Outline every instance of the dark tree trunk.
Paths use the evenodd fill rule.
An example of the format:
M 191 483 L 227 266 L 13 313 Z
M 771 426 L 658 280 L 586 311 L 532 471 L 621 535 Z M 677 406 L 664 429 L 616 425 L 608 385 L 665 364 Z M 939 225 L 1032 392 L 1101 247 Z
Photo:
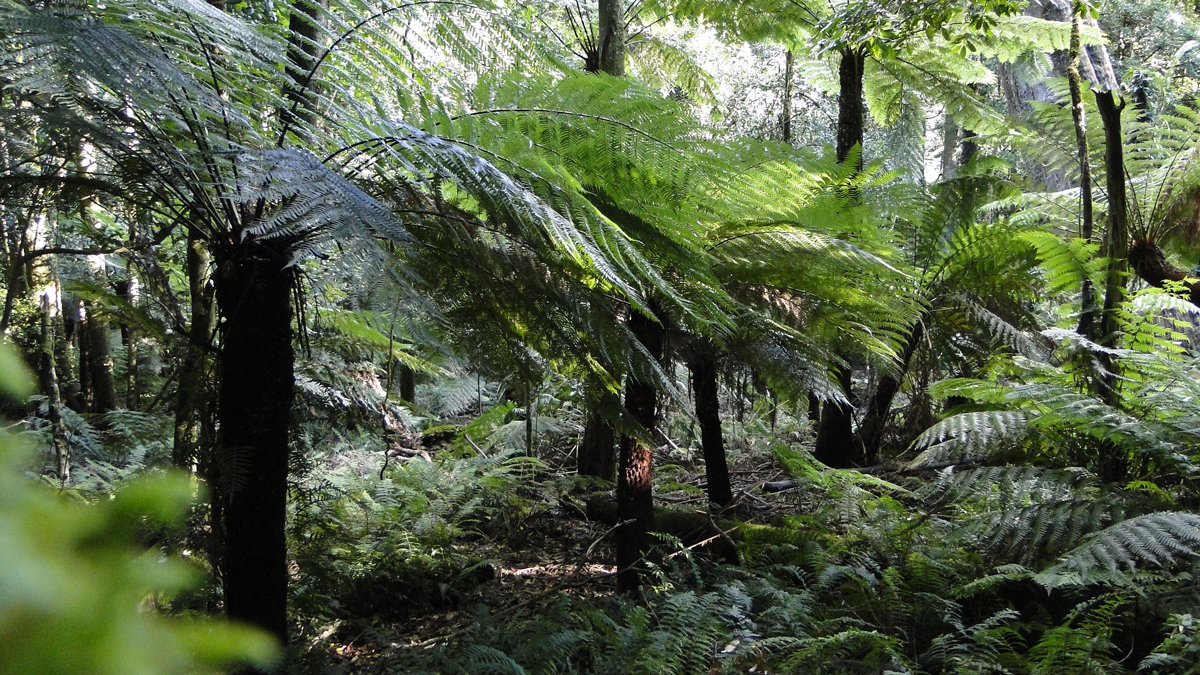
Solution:
M 1196 280 L 1196 276 L 1169 263 L 1160 247 L 1154 242 L 1146 240 L 1138 240 L 1133 243 L 1128 252 L 1128 261 L 1133 270 L 1142 280 L 1151 285 L 1161 289 L 1167 281 L 1181 283 L 1188 294 L 1189 301 L 1200 308 L 1200 280 Z M 1194 281 L 1185 281 L 1190 278 Z
M 216 277 L 216 301 L 222 321 L 218 403 L 221 502 L 224 513 L 225 544 L 222 568 L 227 616 L 264 629 L 286 644 L 287 637 L 286 599 L 288 578 L 285 538 L 285 510 L 289 456 L 288 431 L 294 384 L 292 333 L 293 269 L 284 267 L 285 256 L 254 242 L 219 256 Z
M 618 592 L 632 594 L 640 589 L 643 560 L 652 547 L 649 533 L 653 520 L 652 479 L 652 446 L 657 420 L 657 389 L 652 379 L 640 377 L 634 370 L 628 377 L 625 389 L 625 406 L 632 417 L 645 431 L 645 435 L 623 435 L 620 440 L 617 493 L 619 526 L 615 533 Z M 629 321 L 629 327 L 635 337 L 656 361 L 661 362 L 665 351 L 665 332 L 661 324 L 635 310 Z
M 577 457 L 577 470 L 580 475 L 592 476 L 611 481 L 616 479 L 616 433 L 606 413 L 619 407 L 619 398 L 614 394 L 597 386 L 598 392 L 589 392 L 587 406 L 587 414 L 584 431 L 579 445 Z
M 1125 106 L 1123 99 L 1118 106 L 1112 90 L 1095 92 L 1097 107 L 1104 126 L 1105 148 L 1106 185 L 1109 201 L 1108 227 L 1106 231 L 1103 255 L 1109 259 L 1105 281 L 1105 294 L 1101 319 L 1100 342 L 1106 346 L 1115 346 L 1118 324 L 1117 307 L 1124 300 L 1126 293 L 1125 282 L 1126 260 L 1129 256 L 1128 210 L 1125 175 L 1121 113 Z M 1117 380 L 1116 364 L 1109 354 L 1102 354 L 1101 359 L 1106 371 L 1100 394 L 1110 404 L 1115 403 Z
M 709 502 L 722 507 L 730 505 L 733 500 L 724 444 L 719 408 L 717 368 L 712 346 L 704 345 L 689 363 L 695 400 L 695 411 L 700 428 Z
M 410 405 L 414 403 L 415 399 L 416 373 L 414 369 L 404 364 L 399 364 L 399 395 L 402 401 Z
M 839 162 L 844 162 L 848 159 L 851 149 L 856 146 L 861 147 L 863 140 L 863 77 L 865 62 L 865 52 L 860 49 L 843 48 L 840 53 L 839 74 L 839 109 L 836 153 Z M 861 152 L 856 165 L 857 170 L 863 167 L 863 158 Z
M 790 145 L 793 139 L 792 128 L 793 106 L 792 107 L 794 71 L 794 52 L 788 48 L 785 52 L 785 61 L 781 118 L 781 139 L 784 144 Z
M 859 441 L 854 445 L 862 449 L 864 465 L 875 465 L 878 461 L 878 454 L 890 414 L 892 403 L 908 371 L 914 354 L 924 338 L 925 325 L 923 315 L 914 324 L 901 352 L 896 377 L 886 374 L 881 377 L 874 393 L 867 405 L 859 430 Z
M 817 460 L 832 468 L 847 468 L 866 465 L 864 454 L 853 433 L 852 406 L 848 403 L 837 403 L 828 400 L 823 407 L 814 448 L 814 455 Z M 849 395 L 852 390 L 851 369 L 849 364 L 838 368 L 837 375 L 840 386 Z
M 88 399 L 90 412 L 100 414 L 106 413 L 117 408 L 115 383 L 113 373 L 113 361 L 108 322 L 98 315 L 94 304 L 84 301 L 84 319 L 82 329 L 81 342 L 87 342 L 87 380 L 90 387 Z
M 1081 205 L 1080 238 L 1089 241 L 1093 238 L 1094 220 L 1089 153 L 1086 132 L 1086 119 L 1082 94 L 1082 80 L 1079 67 L 1081 48 L 1081 20 L 1077 13 L 1072 19 L 1070 43 L 1068 54 L 1067 72 L 1072 116 L 1076 142 L 1077 160 L 1080 173 L 1080 197 Z M 1081 310 L 1077 331 L 1088 339 L 1097 340 L 1099 325 L 1096 321 L 1095 292 L 1090 279 L 1084 279 L 1081 290 Z
M 830 467 L 846 467 L 863 464 L 863 457 L 854 437 L 851 400 L 852 388 L 852 368 L 846 354 L 838 353 L 844 363 L 836 367 L 836 376 L 846 396 L 847 403 L 826 402 L 822 409 L 814 451 L 816 458 Z M 860 49 L 845 48 L 841 52 L 839 68 L 839 111 L 837 135 L 837 159 L 846 163 L 853 148 L 863 146 L 863 72 L 866 53 Z M 856 162 L 856 170 L 863 167 L 863 154 L 859 152 Z
M 203 242 L 189 231 L 187 257 L 187 274 L 189 287 L 191 319 L 186 340 L 182 346 L 182 356 L 179 362 L 174 441 L 172 455 L 173 465 L 189 471 L 198 461 L 202 439 L 207 437 L 208 416 L 205 410 L 209 397 L 209 353 L 213 336 L 213 292 L 210 280 L 210 256 Z

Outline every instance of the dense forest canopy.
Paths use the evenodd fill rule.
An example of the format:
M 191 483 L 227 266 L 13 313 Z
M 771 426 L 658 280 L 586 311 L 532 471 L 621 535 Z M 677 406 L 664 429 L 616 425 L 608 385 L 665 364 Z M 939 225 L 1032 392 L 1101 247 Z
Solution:
M 364 0 L 0 0 L 0 410 L 0 673 L 1200 673 L 1200 161 L 1200 5 L 1182 0 L 632 0 L 420 0 L 396 4 Z

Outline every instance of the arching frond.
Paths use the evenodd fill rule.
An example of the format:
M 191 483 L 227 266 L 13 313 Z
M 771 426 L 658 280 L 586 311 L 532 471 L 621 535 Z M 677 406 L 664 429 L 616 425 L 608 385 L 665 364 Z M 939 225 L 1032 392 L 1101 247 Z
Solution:
M 1139 570 L 1164 568 L 1200 556 L 1200 515 L 1183 512 L 1159 512 L 1124 520 L 1096 533 L 1085 543 L 1061 557 L 1057 563 L 1037 576 L 1039 582 L 1050 588 L 1071 584 L 1085 585 L 1099 582 L 1122 584 L 1134 583 L 1136 574 Z

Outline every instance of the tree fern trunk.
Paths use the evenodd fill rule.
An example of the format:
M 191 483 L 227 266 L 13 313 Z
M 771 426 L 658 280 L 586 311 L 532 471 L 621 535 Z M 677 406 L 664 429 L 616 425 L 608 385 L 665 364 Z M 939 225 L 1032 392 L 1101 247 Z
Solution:
M 612 76 L 621 77 L 625 75 L 626 46 L 625 7 L 624 0 L 598 0 L 598 28 L 599 70 Z
M 1080 237 L 1088 241 L 1092 240 L 1094 221 L 1089 154 L 1086 132 L 1086 120 L 1082 95 L 1082 86 L 1079 65 L 1081 46 L 1081 20 L 1077 11 L 1072 22 L 1067 72 L 1080 178 L 1080 198 L 1081 204 Z M 1084 279 L 1081 290 L 1081 311 L 1077 331 L 1089 339 L 1096 340 L 1099 326 L 1096 319 L 1095 292 L 1090 279 Z
M 709 502 L 723 507 L 731 504 L 733 500 L 719 411 L 718 383 L 716 363 L 711 345 L 705 345 L 700 348 L 700 353 L 691 360 L 690 367 L 695 399 L 696 414 L 700 427 Z
M 643 558 L 651 549 L 649 532 L 653 522 L 652 477 L 652 441 L 657 423 L 657 389 L 652 381 L 631 373 L 626 384 L 625 407 L 636 422 L 644 428 L 645 436 L 625 435 L 621 437 L 618 464 L 617 505 L 619 526 L 615 533 L 617 568 L 617 591 L 624 593 L 636 593 L 640 587 Z M 665 331 L 659 323 L 635 310 L 629 321 L 629 327 L 635 337 L 655 360 L 662 362 L 665 346 Z
M 843 48 L 839 68 L 839 111 L 837 135 L 837 159 L 846 163 L 853 148 L 857 146 L 861 149 L 863 138 L 863 70 L 865 63 L 865 53 L 859 49 Z M 852 406 L 848 403 L 826 402 L 822 410 L 817 432 L 814 454 L 818 460 L 831 467 L 846 467 L 863 464 L 863 458 L 853 433 Z M 836 375 L 848 401 L 852 398 L 852 385 L 851 366 L 846 354 L 838 353 L 844 363 L 836 367 Z M 861 151 L 856 161 L 856 169 L 863 167 L 863 157 Z
M 219 365 L 218 444 L 222 459 L 220 481 L 225 531 L 223 575 L 227 616 L 263 628 L 285 643 L 287 638 L 286 597 L 288 577 L 286 564 L 285 511 L 289 451 L 288 430 L 294 383 L 291 313 L 294 274 L 279 252 L 254 242 L 219 256 L 216 278 L 217 307 L 222 320 Z
M 886 375 L 881 377 L 874 394 L 867 405 L 858 433 L 859 439 L 855 446 L 863 449 L 863 460 L 866 465 L 877 464 L 879 451 L 890 414 L 892 403 L 909 369 L 912 358 L 924 337 L 924 317 L 919 317 L 910 331 L 901 353 L 896 376 Z
M 1105 280 L 1105 297 L 1101 316 L 1100 341 L 1106 346 L 1114 346 L 1118 327 L 1117 307 L 1125 298 L 1125 275 L 1129 250 L 1128 210 L 1125 175 L 1121 113 L 1125 106 L 1123 99 L 1118 106 L 1112 91 L 1095 92 L 1098 111 L 1103 122 L 1105 141 L 1106 186 L 1109 204 L 1108 224 L 1103 254 L 1109 260 Z M 1101 355 L 1106 370 L 1101 395 L 1110 405 L 1115 403 L 1117 379 L 1116 364 L 1109 355 Z

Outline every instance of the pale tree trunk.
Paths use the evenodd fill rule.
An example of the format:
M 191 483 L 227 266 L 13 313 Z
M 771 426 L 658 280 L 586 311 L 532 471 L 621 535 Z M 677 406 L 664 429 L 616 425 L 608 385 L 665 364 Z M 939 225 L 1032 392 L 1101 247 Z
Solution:
M 62 411 L 62 404 L 54 356 L 55 337 L 53 328 L 55 324 L 54 316 L 58 311 L 58 295 L 56 286 L 49 285 L 41 295 L 41 329 L 38 372 L 43 392 L 47 398 L 48 420 L 50 424 L 50 433 L 55 453 L 58 478 L 62 486 L 66 487 L 70 481 L 70 465 L 69 446 Z

